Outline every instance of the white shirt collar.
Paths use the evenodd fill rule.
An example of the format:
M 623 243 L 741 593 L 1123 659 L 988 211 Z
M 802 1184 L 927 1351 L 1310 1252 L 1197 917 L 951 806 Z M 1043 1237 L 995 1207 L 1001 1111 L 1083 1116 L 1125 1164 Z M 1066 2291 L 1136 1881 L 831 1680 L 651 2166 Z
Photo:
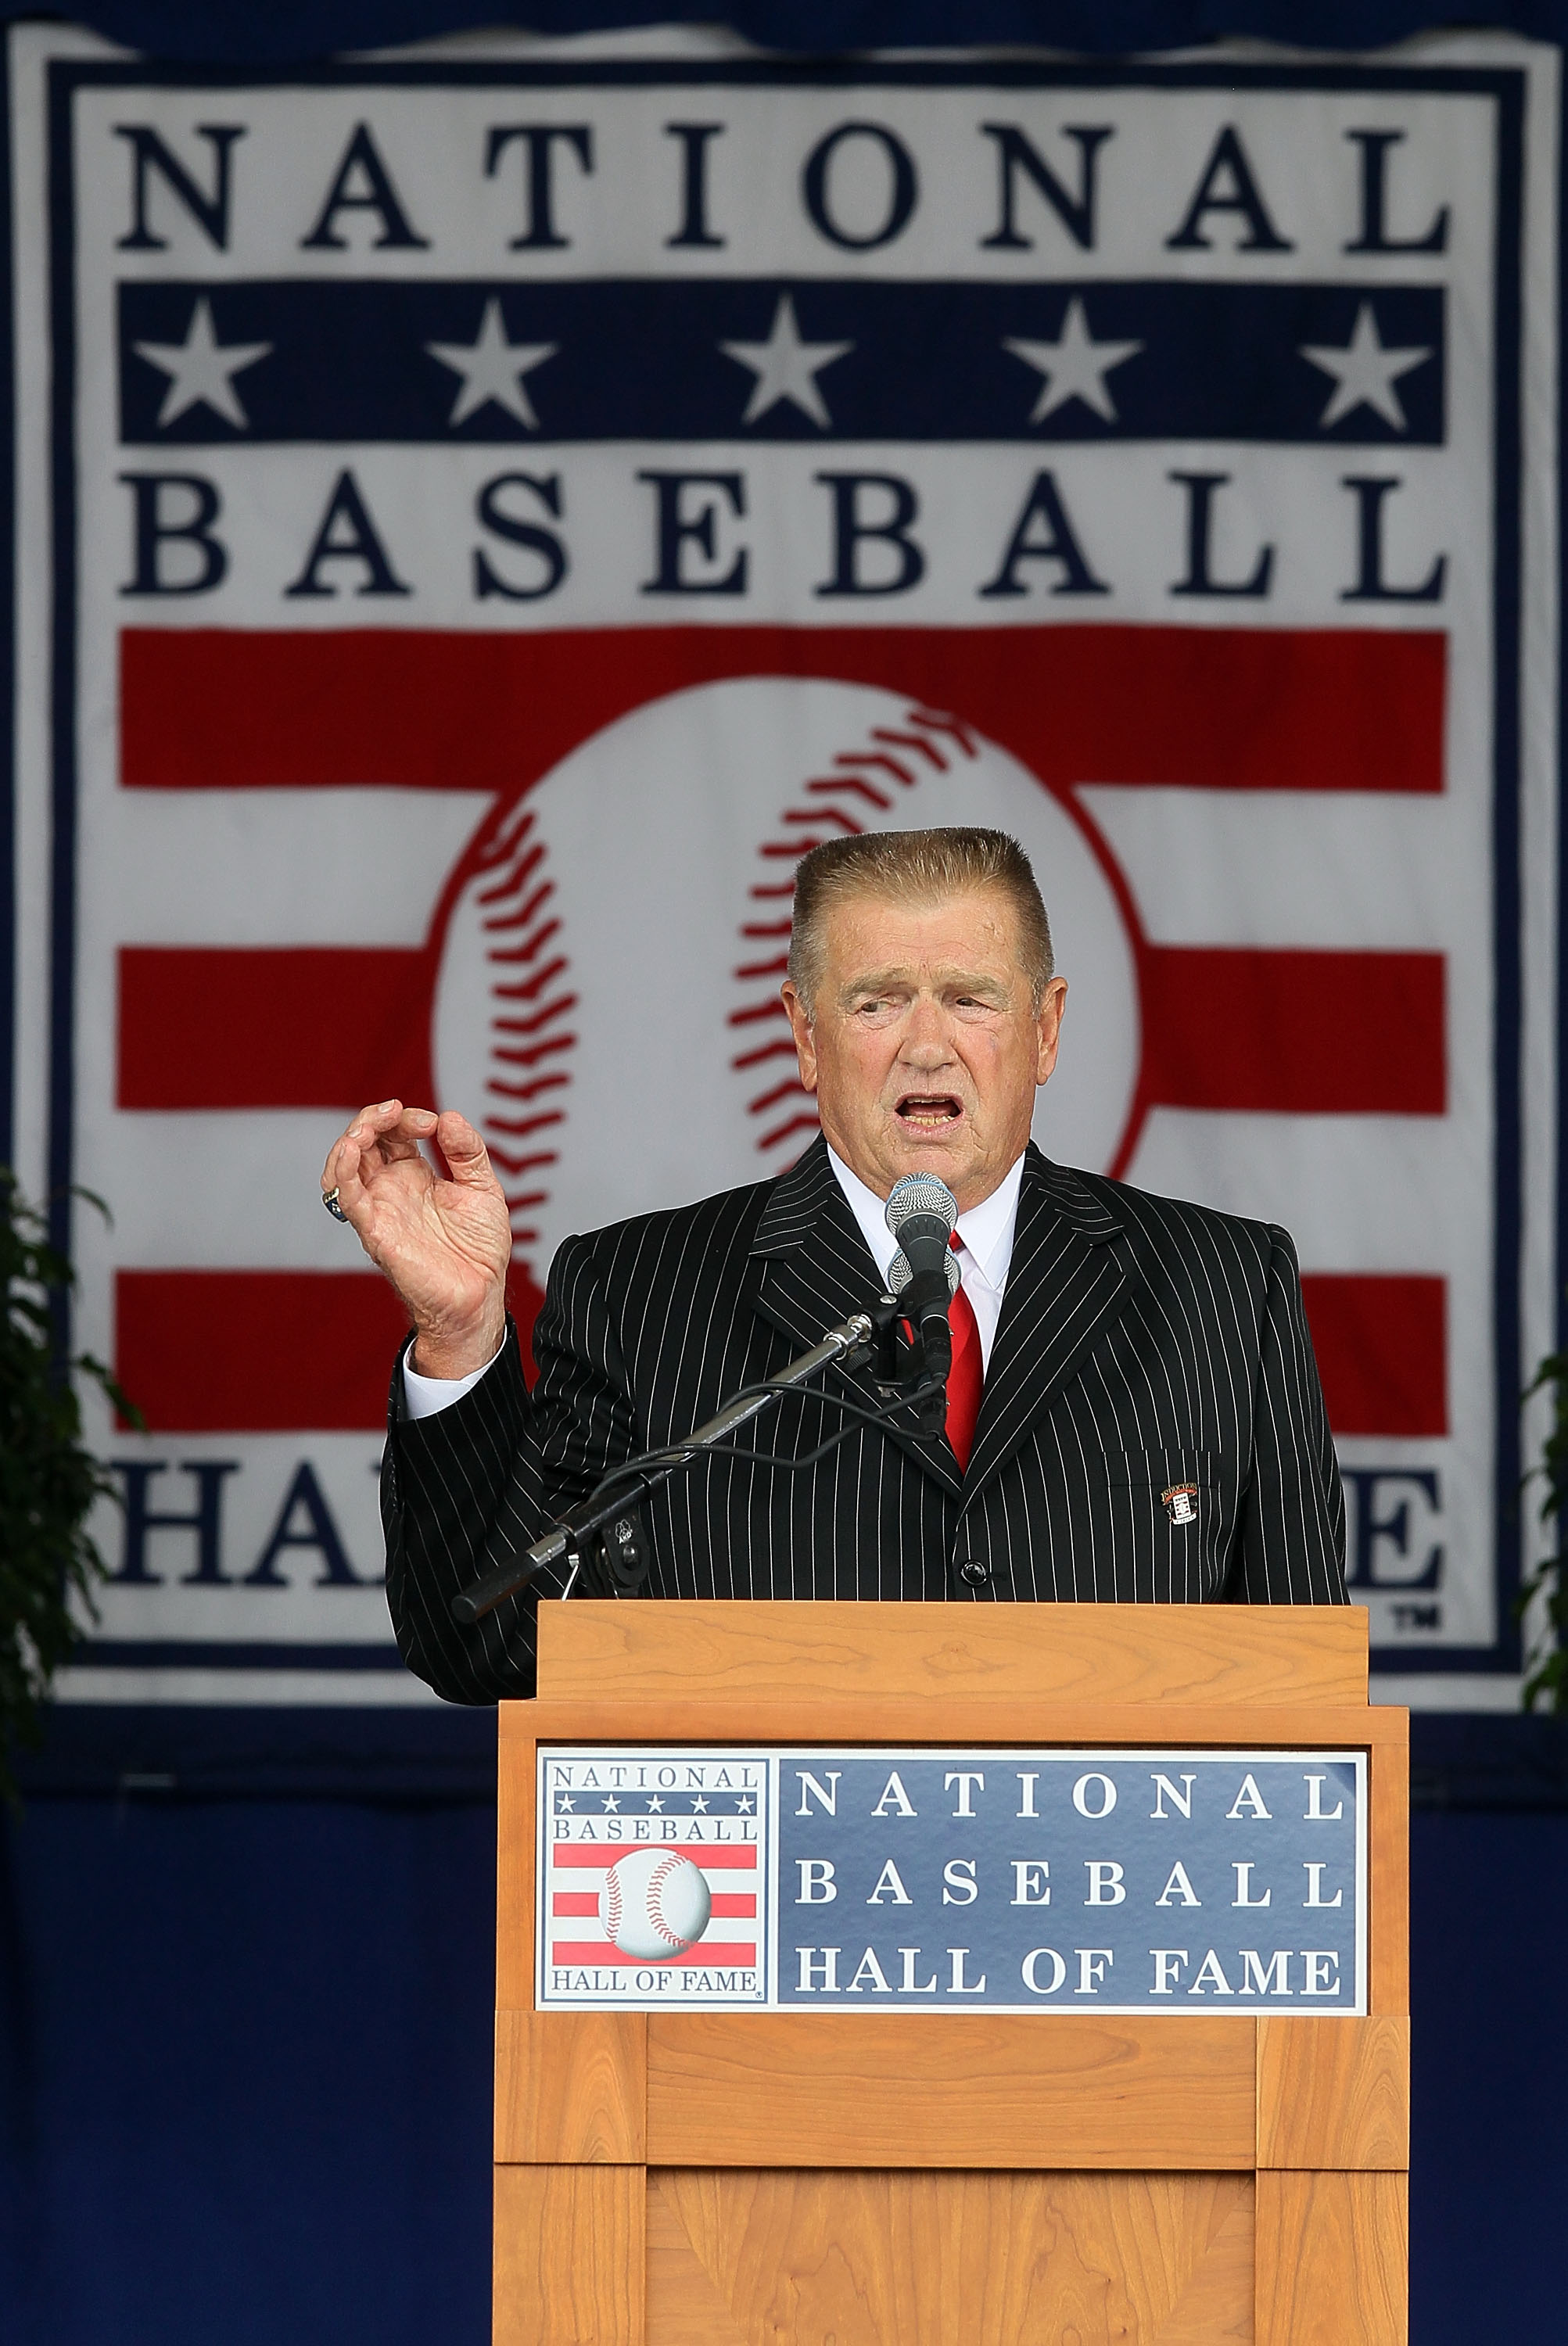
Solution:
M 1013 1249 L 1023 1158 L 1020 1156 L 998 1187 L 983 1203 L 959 1216 L 956 1231 L 982 1280 L 999 1296 L 1005 1284 Z M 884 1203 L 828 1145 L 831 1167 L 884 1280 L 898 1250 L 885 1219 Z

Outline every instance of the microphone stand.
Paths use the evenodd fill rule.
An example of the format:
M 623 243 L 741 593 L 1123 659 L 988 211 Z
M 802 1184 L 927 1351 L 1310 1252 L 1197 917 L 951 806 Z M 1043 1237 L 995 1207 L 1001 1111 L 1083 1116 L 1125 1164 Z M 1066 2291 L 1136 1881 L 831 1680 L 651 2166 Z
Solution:
M 567 1512 L 519 1558 L 476 1580 L 452 1598 L 451 1612 L 459 1624 L 470 1626 L 526 1584 L 537 1571 L 570 1554 L 574 1560 L 565 1595 L 569 1595 L 581 1566 L 581 1555 L 606 1527 L 617 1522 L 676 1474 L 699 1461 L 742 1427 L 830 1366 L 856 1369 L 881 1353 L 881 1367 L 891 1368 L 892 1326 L 906 1307 L 886 1296 L 869 1311 L 856 1313 L 829 1331 L 819 1343 L 764 1383 L 738 1392 L 676 1446 L 631 1458 L 603 1479 L 587 1499 Z M 891 1382 L 897 1397 L 879 1413 L 865 1411 L 835 1393 L 820 1397 L 846 1412 L 850 1420 L 823 1448 L 802 1459 L 774 1462 L 792 1469 L 806 1465 L 847 1437 L 856 1422 L 881 1423 L 909 1402 L 929 1404 L 942 1384 L 928 1372 L 909 1385 L 881 1375 L 874 1381 L 885 1391 Z

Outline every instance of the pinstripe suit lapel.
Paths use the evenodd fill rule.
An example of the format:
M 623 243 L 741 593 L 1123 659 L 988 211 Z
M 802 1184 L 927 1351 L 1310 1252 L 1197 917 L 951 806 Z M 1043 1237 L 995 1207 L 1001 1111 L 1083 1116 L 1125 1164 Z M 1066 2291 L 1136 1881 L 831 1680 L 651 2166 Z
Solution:
M 1031 1145 L 1022 1182 L 1013 1255 L 964 1487 L 966 1500 L 1010 1458 L 1046 1400 L 1105 1324 L 1122 1307 L 1127 1281 L 1119 1250 L 1108 1242 L 1123 1236 L 1123 1225 L 1069 1169 L 1054 1166 Z
M 765 1209 L 751 1248 L 754 1273 L 761 1273 L 754 1297 L 756 1311 L 803 1351 L 817 1343 L 827 1327 L 865 1307 L 883 1290 L 876 1265 L 834 1174 L 824 1142 L 820 1138 L 777 1184 Z M 963 1480 L 952 1454 L 941 1438 L 928 1439 L 889 1427 L 887 1437 L 956 1496 Z M 877 1406 L 881 1398 L 862 1377 L 845 1379 L 866 1406 Z

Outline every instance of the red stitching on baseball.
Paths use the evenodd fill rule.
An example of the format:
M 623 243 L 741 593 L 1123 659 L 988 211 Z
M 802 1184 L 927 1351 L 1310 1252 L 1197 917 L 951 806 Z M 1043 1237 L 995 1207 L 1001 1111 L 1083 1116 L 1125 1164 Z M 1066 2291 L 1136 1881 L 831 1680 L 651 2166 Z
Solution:
M 690 1942 L 670 1925 L 662 1910 L 661 1895 L 669 1880 L 687 1861 L 673 1853 L 655 1867 L 649 1876 L 647 1894 L 649 1920 L 653 1926 L 674 1950 L 682 1952 Z
M 569 958 L 558 949 L 563 923 L 553 908 L 556 884 L 549 875 L 547 843 L 536 834 L 536 814 L 525 802 L 503 821 L 481 857 L 481 872 L 495 875 L 475 892 L 490 976 L 489 1071 L 482 1116 L 488 1151 L 502 1180 L 516 1247 L 537 1247 L 541 1231 L 524 1219 L 548 1201 L 549 1188 L 527 1178 L 559 1163 L 559 1149 L 549 1146 L 524 1146 L 565 1123 L 564 1107 L 548 1102 L 570 1087 L 570 1066 L 548 1064 L 573 1051 L 578 1037 L 565 1025 L 579 998 L 560 983 L 569 974 Z
M 829 779 L 820 778 L 807 783 L 806 788 L 810 794 L 833 794 L 850 793 L 860 796 L 879 811 L 887 811 L 894 802 L 888 794 L 857 776 Z
M 798 801 L 779 810 L 778 835 L 762 841 L 757 852 L 764 862 L 798 862 L 801 855 L 833 835 L 859 836 L 868 827 L 840 803 L 822 804 L 823 800 L 859 801 L 879 814 L 896 807 L 899 790 L 915 790 L 933 773 L 947 773 L 960 759 L 972 760 L 980 755 L 979 738 L 953 715 L 912 705 L 904 711 L 901 728 L 884 725 L 869 728 L 864 743 L 833 754 L 834 773 L 812 775 L 802 783 Z M 787 1105 L 793 1112 L 759 1130 L 754 1146 L 763 1156 L 813 1136 L 820 1127 L 814 1101 L 793 1074 L 782 1081 L 772 1080 L 775 1062 L 794 1064 L 793 1043 L 781 1035 L 733 1054 L 729 1066 L 738 1075 L 768 1068 L 763 1086 L 746 1102 L 748 1117 L 771 1120 Z M 745 990 L 768 989 L 728 1012 L 727 1022 L 733 1031 L 786 1019 L 786 1014 L 772 983 L 786 974 L 787 955 L 745 959 L 731 974 Z M 753 918 L 742 922 L 738 933 L 748 945 L 789 935 L 788 921 Z M 754 883 L 747 892 L 756 906 L 793 895 L 793 880 Z

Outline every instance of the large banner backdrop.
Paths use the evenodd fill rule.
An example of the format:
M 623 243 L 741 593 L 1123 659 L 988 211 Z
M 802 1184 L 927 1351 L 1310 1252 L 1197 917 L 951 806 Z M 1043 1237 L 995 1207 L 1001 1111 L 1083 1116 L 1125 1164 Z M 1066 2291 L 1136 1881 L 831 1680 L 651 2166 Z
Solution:
M 482 1126 L 514 1205 L 515 1309 L 525 1330 L 563 1233 L 782 1169 L 816 1129 L 779 1005 L 795 858 L 815 840 L 862 829 L 981 821 L 1015 831 L 1036 862 L 1071 989 L 1063 1056 L 1034 1125 L 1048 1154 L 1291 1229 L 1349 1496 L 1349 1568 L 1388 1692 L 1458 1706 L 1517 1698 L 1522 1389 L 1556 1326 L 1556 53 L 1499 36 L 1358 61 L 773 63 L 693 35 L 550 48 L 521 43 L 281 76 L 164 70 L 55 27 L 15 35 L 11 54 L 19 510 L 16 1161 L 80 1265 L 76 1341 L 112 1360 L 151 1431 L 92 1423 L 126 1500 L 97 1519 L 115 1576 L 67 1693 L 83 1700 L 426 1701 L 401 1670 L 384 1618 L 374 1483 L 398 1307 L 318 1202 L 320 1161 L 350 1110 L 389 1095 L 463 1107 Z

